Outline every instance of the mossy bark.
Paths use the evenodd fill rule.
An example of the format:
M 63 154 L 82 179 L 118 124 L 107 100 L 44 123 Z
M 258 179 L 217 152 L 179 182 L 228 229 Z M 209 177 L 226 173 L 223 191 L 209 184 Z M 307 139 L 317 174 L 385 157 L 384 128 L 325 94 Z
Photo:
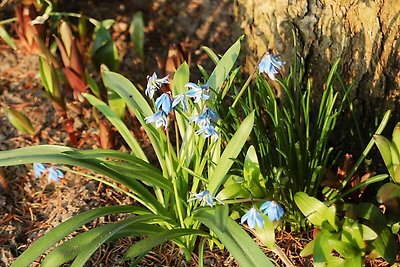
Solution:
M 348 85 L 353 84 L 353 100 L 361 106 L 364 112 L 372 112 L 376 109 L 382 110 L 388 108 L 397 109 L 400 90 L 400 0 L 394 0 L 296 0 L 235 0 L 235 15 L 241 27 L 245 31 L 248 56 L 246 65 L 250 71 L 264 52 L 271 50 L 275 53 L 280 53 L 289 66 L 293 57 L 293 30 L 296 37 L 301 55 L 305 60 L 307 73 L 313 80 L 314 90 L 322 90 L 323 86 L 331 65 L 337 58 L 341 58 L 341 74 Z

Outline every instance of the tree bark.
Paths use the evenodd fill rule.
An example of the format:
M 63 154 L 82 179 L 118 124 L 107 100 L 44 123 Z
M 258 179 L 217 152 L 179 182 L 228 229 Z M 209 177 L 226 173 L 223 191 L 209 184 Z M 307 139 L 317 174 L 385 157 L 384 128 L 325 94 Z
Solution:
M 248 54 L 246 62 L 249 71 L 254 68 L 255 64 L 265 51 L 271 50 L 282 55 L 283 59 L 290 65 L 293 57 L 293 29 L 297 40 L 301 56 L 305 59 L 307 73 L 313 80 L 314 90 L 322 90 L 322 85 L 327 77 L 331 65 L 337 58 L 341 58 L 341 74 L 348 85 L 353 84 L 352 98 L 365 111 L 375 112 L 370 109 L 379 109 L 394 108 L 398 106 L 400 82 L 400 0 L 267 0 L 235 0 L 235 15 L 245 33 Z

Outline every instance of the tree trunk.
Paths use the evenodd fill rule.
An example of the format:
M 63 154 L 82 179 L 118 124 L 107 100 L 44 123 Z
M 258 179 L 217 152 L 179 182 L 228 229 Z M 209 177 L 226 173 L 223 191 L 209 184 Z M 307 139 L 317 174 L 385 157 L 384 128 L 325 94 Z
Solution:
M 245 33 L 248 55 L 246 65 L 251 71 L 258 59 L 264 52 L 271 50 L 282 55 L 289 66 L 293 57 L 293 29 L 297 39 L 301 56 L 305 59 L 307 73 L 313 80 L 314 90 L 322 90 L 322 85 L 327 76 L 331 65 L 337 58 L 341 58 L 341 74 L 347 84 L 353 84 L 353 100 L 366 112 L 374 113 L 374 109 L 396 108 L 400 91 L 400 42 L 399 38 L 400 28 L 400 0 L 278 0 L 235 0 L 235 15 Z

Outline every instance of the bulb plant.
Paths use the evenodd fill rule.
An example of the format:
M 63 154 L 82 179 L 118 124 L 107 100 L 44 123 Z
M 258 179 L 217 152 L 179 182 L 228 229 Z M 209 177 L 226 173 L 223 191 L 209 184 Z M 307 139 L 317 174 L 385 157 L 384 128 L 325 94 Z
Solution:
M 106 103 L 92 95 L 86 93 L 82 95 L 114 125 L 133 152 L 128 154 L 113 150 L 80 150 L 67 147 L 45 145 L 0 152 L 0 165 L 34 163 L 35 175 L 49 174 L 49 179 L 61 178 L 59 169 L 77 172 L 67 167 L 53 167 L 44 163 L 50 162 L 67 166 L 79 166 L 105 176 L 120 184 L 124 185 L 127 190 L 113 184 L 104 179 L 85 174 L 84 176 L 101 181 L 130 196 L 137 202 L 137 206 L 118 206 L 104 207 L 82 213 L 61 224 L 39 239 L 16 260 L 12 266 L 27 266 L 70 233 L 84 224 L 98 217 L 115 213 L 131 215 L 122 220 L 97 227 L 64 242 L 50 251 L 42 262 L 42 266 L 58 266 L 73 260 L 72 266 L 83 266 L 90 257 L 102 244 L 127 235 L 147 236 L 129 248 L 124 255 L 124 260 L 132 260 L 136 264 L 153 247 L 168 240 L 178 245 L 189 260 L 198 243 L 198 235 L 215 244 L 223 244 L 243 266 L 270 266 L 270 261 L 238 224 L 228 216 L 229 209 L 216 195 L 220 190 L 235 159 L 239 154 L 253 127 L 254 117 L 252 113 L 243 120 L 241 125 L 226 146 L 222 146 L 222 136 L 219 132 L 219 116 L 215 113 L 211 95 L 212 90 L 217 91 L 225 81 L 235 61 L 240 44 L 240 39 L 226 53 L 216 67 L 204 86 L 189 82 L 189 69 L 186 62 L 179 67 L 173 77 L 171 91 L 162 92 L 161 87 L 168 82 L 166 78 L 158 79 L 155 75 L 149 76 L 146 95 L 157 97 L 153 103 L 151 98 L 147 100 L 134 85 L 120 74 L 103 69 L 102 75 L 103 81 L 107 88 L 119 95 L 142 125 L 150 140 L 157 159 L 157 167 L 153 166 L 140 146 L 121 119 Z M 201 224 L 206 225 L 213 233 L 202 230 Z

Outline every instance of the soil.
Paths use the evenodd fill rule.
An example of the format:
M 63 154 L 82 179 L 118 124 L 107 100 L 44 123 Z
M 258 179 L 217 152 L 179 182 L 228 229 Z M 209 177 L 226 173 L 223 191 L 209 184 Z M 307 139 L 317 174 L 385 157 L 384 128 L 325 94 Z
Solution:
M 221 54 L 242 34 L 234 26 L 232 1 L 191 0 L 177 1 L 155 0 L 125 0 L 116 5 L 114 1 L 60 1 L 58 10 L 81 13 L 99 19 L 114 18 L 116 22 L 113 28 L 113 37 L 117 45 L 121 61 L 120 72 L 141 88 L 146 85 L 146 76 L 154 72 L 161 74 L 168 74 L 183 60 L 188 61 L 192 72 L 191 77 L 194 81 L 200 77 L 196 64 L 201 64 L 208 70 L 212 70 L 212 63 L 201 48 L 204 44 Z M 0 168 L 0 266 L 8 266 L 33 242 L 51 229 L 72 216 L 86 210 L 106 205 L 133 204 L 132 200 L 101 183 L 67 172 L 63 183 L 48 183 L 46 177 L 35 178 L 31 164 Z M 25 51 L 20 41 L 15 40 L 18 48 L 14 51 L 0 40 L 0 102 L 21 111 L 29 117 L 36 131 L 36 136 L 30 136 L 17 131 L 8 121 L 2 109 L 0 111 L 0 151 L 40 144 L 70 145 L 68 135 L 63 126 L 63 119 L 57 116 L 51 101 L 45 96 L 38 73 L 38 57 Z M 99 130 L 90 108 L 81 102 L 75 100 L 68 103 L 68 116 L 74 119 L 74 127 L 79 136 L 77 147 L 86 149 L 99 148 Z M 142 261 L 140 266 L 198 266 L 196 254 L 191 262 L 187 263 L 178 248 L 168 243 L 151 251 Z M 86 266 L 129 266 L 129 263 L 120 263 L 123 252 L 136 240 L 128 238 L 102 246 Z M 145 64 L 141 65 L 129 37 L 129 25 L 132 13 L 142 10 L 146 27 L 145 32 Z M 298 257 L 309 236 L 295 237 L 287 233 L 282 233 L 277 240 L 279 245 L 297 266 L 311 266 L 311 260 Z M 204 257 L 204 266 L 238 266 L 225 250 L 206 250 Z M 119 216 L 107 216 L 84 227 L 81 232 L 98 224 L 116 220 Z M 119 149 L 126 150 L 120 139 L 116 136 L 113 142 Z M 9 9 L 0 15 L 2 19 L 12 16 Z M 147 143 L 144 137 L 141 144 L 146 148 Z M 131 130 L 138 126 L 132 121 Z M 283 264 L 275 257 L 278 267 Z M 388 266 L 380 261 L 378 266 Z M 40 266 L 40 260 L 32 266 Z M 271 252 L 265 252 L 274 257 Z

